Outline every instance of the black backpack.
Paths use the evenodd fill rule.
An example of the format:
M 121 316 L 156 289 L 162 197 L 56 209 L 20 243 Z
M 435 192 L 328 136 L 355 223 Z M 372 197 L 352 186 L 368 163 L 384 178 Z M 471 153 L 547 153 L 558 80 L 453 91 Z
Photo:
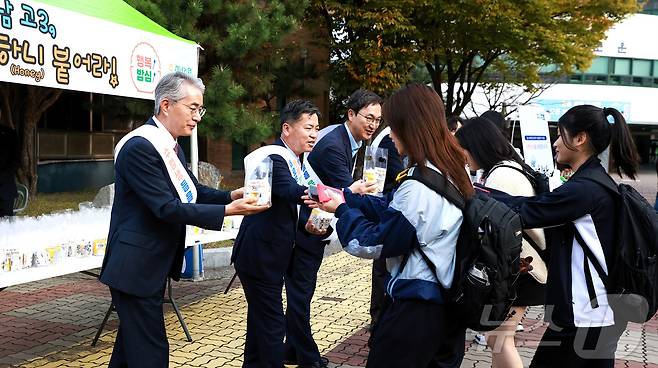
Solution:
M 492 172 L 497 168 L 503 167 L 512 169 L 524 175 L 532 186 L 536 196 L 546 192 L 550 192 L 549 179 L 544 173 L 535 170 L 530 166 L 524 163 L 521 163 L 522 168 L 516 167 L 511 165 L 503 164 L 496 165 L 491 168 L 483 178 L 485 181 Z M 550 254 L 548 249 L 542 249 L 535 241 L 535 240 L 524 231 L 523 234 L 523 238 L 537 253 L 545 264 L 548 264 L 550 259 Z
M 516 297 L 515 284 L 519 275 L 520 256 L 522 236 L 521 218 L 508 207 L 502 203 L 477 190 L 475 196 L 466 200 L 455 186 L 442 175 L 435 171 L 427 168 L 422 171 L 412 167 L 401 180 L 417 180 L 436 192 L 463 211 L 463 221 L 457 243 L 455 267 L 453 282 L 450 290 L 443 290 L 449 300 L 456 305 L 456 310 L 463 325 L 477 331 L 490 331 L 501 325 L 508 317 L 510 308 Z M 435 266 L 419 247 L 418 250 L 430 269 L 435 273 Z
M 617 213 L 618 217 L 615 256 L 609 263 L 607 275 L 579 233 L 575 231 L 575 238 L 601 278 L 608 294 L 608 301 L 618 319 L 632 322 L 643 323 L 651 319 L 658 309 L 658 265 L 657 261 L 658 245 L 658 216 L 653 206 L 632 187 L 626 184 L 617 185 L 609 175 L 594 171 L 586 171 L 581 177 L 598 183 L 617 196 Z M 587 288 L 593 309 L 598 307 L 588 264 L 584 262 Z

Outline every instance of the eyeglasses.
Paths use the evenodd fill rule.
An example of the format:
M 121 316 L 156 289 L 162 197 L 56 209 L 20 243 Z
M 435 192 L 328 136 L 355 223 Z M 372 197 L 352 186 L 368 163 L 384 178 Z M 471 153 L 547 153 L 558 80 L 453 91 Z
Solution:
M 365 119 L 368 124 L 373 124 L 373 123 L 378 126 L 381 124 L 382 119 L 381 117 L 377 118 L 371 115 L 364 115 L 359 112 L 357 112 L 357 114 L 365 118 Z
M 194 107 L 181 102 L 180 103 L 190 109 L 190 112 L 192 116 L 193 116 L 198 113 L 200 118 L 201 118 L 205 115 L 206 111 L 207 111 L 205 107 L 202 106 Z M 180 101 L 175 101 L 178 102 Z

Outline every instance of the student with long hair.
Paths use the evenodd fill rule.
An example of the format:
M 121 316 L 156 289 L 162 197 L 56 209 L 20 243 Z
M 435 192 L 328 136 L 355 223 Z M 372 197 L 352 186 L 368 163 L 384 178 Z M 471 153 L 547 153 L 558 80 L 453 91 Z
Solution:
M 499 128 L 487 119 L 480 117 L 467 120 L 462 129 L 456 132 L 455 136 L 465 152 L 469 170 L 484 170 L 480 184 L 516 196 L 534 196 L 536 193 L 527 175 L 533 173 L 533 169 L 524 162 L 509 143 Z M 545 300 L 546 266 L 542 258 L 546 245 L 543 229 L 527 229 L 523 240 L 521 258 L 531 257 L 532 271 L 520 275 L 516 283 L 517 295 L 512 308 L 511 317 L 498 328 L 486 334 L 486 343 L 492 351 L 492 367 L 503 367 L 507 368 L 524 367 L 515 345 L 514 336 L 516 329 L 528 306 L 543 305 Z
M 510 197 L 501 193 L 494 193 L 494 197 L 506 203 L 519 213 L 525 228 L 546 228 L 550 253 L 549 276 L 547 286 L 545 319 L 549 324 L 536 352 L 530 367 L 613 367 L 618 340 L 626 325 L 626 321 L 620 320 L 609 305 L 608 297 L 604 284 L 583 249 L 588 248 L 607 274 L 614 260 L 616 249 L 617 197 L 602 185 L 589 178 L 599 177 L 614 183 L 596 156 L 610 146 L 611 167 L 620 175 L 624 174 L 634 180 L 637 173 L 639 157 L 628 126 L 620 112 L 613 108 L 600 108 L 589 105 L 580 105 L 569 109 L 558 121 L 559 136 L 554 144 L 557 162 L 571 166 L 574 173 L 569 180 L 552 192 L 530 197 Z
M 389 302 L 374 329 L 367 367 L 408 368 L 445 367 L 459 367 L 464 353 L 465 327 L 459 325 L 443 291 L 453 283 L 456 245 L 463 217 L 462 211 L 436 192 L 418 181 L 406 179 L 395 192 L 383 198 L 356 195 L 346 190 L 344 204 L 341 198 L 336 198 L 320 206 L 338 216 L 337 231 L 345 250 L 358 257 L 373 259 L 386 258 L 388 271 L 386 291 Z M 383 106 L 383 117 L 390 125 L 392 138 L 399 153 L 408 157 L 409 167 L 419 171 L 432 170 L 439 172 L 452 181 L 465 197 L 472 196 L 474 190 L 464 169 L 466 163 L 462 150 L 447 127 L 443 103 L 435 91 L 425 85 L 413 84 L 396 91 Z M 436 267 L 433 273 L 423 258 L 421 250 Z

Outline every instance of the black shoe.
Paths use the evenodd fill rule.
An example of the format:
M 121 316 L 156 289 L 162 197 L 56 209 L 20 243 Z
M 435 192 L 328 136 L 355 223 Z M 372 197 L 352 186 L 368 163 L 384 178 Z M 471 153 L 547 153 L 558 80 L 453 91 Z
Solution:
M 320 357 L 319 361 L 313 363 L 303 364 L 298 365 L 298 368 L 327 368 L 328 366 L 329 361 L 328 359 L 324 357 Z

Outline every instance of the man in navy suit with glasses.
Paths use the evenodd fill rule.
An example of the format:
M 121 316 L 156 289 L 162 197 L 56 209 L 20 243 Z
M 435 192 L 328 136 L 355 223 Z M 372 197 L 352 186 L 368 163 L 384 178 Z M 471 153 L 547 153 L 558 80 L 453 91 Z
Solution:
M 285 277 L 287 301 L 286 320 L 286 346 L 285 355 L 287 364 L 296 364 L 300 367 L 327 367 L 328 360 L 321 356 L 312 335 L 310 325 L 310 303 L 316 287 L 317 274 L 321 264 L 326 243 L 322 239 L 327 237 L 299 231 L 296 236 L 295 247 L 293 251 L 290 268 Z M 381 121 L 381 109 L 382 99 L 374 93 L 360 89 L 352 94 L 347 103 L 346 121 L 321 138 L 308 156 L 308 160 L 323 184 L 337 188 L 348 188 L 354 181 L 353 174 L 356 154 L 364 141 L 369 140 L 377 129 Z M 308 218 L 308 213 L 299 216 Z

